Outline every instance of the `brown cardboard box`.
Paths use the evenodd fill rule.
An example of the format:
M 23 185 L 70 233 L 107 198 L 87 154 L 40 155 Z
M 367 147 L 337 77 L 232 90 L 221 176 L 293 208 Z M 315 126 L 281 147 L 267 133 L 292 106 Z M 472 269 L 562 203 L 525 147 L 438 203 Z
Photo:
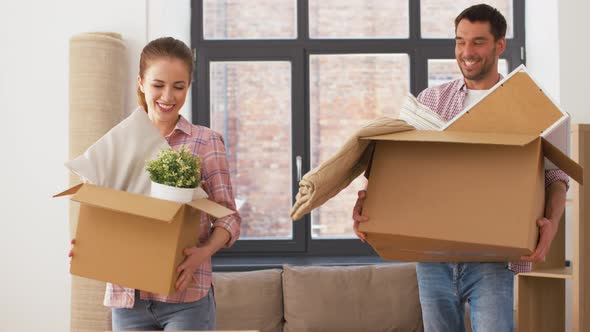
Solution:
M 218 218 L 235 213 L 230 210 L 207 199 L 200 199 L 184 204 L 106 188 L 89 184 L 80 184 L 53 197 L 72 195 L 71 200 L 80 203 L 80 210 L 76 235 L 76 242 L 70 272 L 75 275 L 117 284 L 158 294 L 169 294 L 175 292 L 175 284 L 177 277 L 176 268 L 184 260 L 183 249 L 197 244 L 199 235 L 200 213 L 207 213 Z
M 366 200 L 363 209 L 363 215 L 369 217 L 369 222 L 360 224 L 360 230 L 368 235 L 367 240 L 382 258 L 389 260 L 416 261 L 513 261 L 534 251 L 538 237 L 536 222 L 544 213 L 544 157 L 578 182 L 582 183 L 582 168 L 549 142 L 552 132 L 569 127 L 569 116 L 558 108 L 542 91 L 523 68 L 519 68 L 497 85 L 478 103 L 447 125 L 445 131 L 412 131 L 372 137 L 376 144 L 370 168 Z M 556 142 L 564 147 L 565 142 Z

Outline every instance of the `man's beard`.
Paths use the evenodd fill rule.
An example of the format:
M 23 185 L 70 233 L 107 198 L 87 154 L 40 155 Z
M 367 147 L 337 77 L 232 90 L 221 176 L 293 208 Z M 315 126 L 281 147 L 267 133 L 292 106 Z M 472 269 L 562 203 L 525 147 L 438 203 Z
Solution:
M 494 65 L 495 61 L 493 61 L 496 52 L 496 48 L 494 47 L 492 51 L 492 56 L 488 58 L 484 58 L 487 60 L 492 60 L 486 62 L 479 71 L 471 74 L 465 72 L 462 66 L 459 66 L 460 69 L 465 79 L 476 81 L 482 80 L 484 78 L 494 69 Z

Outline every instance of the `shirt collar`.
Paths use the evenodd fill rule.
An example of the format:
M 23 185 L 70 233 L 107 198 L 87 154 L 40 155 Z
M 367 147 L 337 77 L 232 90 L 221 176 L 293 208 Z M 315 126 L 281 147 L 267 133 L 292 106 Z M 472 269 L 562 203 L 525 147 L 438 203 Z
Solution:
M 457 90 L 463 92 L 467 92 L 467 89 L 466 84 L 464 78 L 458 79 Z M 502 74 L 499 74 L 499 78 L 497 82 L 499 82 L 504 78 Z
M 177 130 L 182 132 L 186 134 L 187 135 L 191 135 L 191 130 L 192 126 L 190 122 L 185 118 L 181 115 L 179 115 L 179 119 L 175 127 L 172 132 L 173 133 L 177 131 Z

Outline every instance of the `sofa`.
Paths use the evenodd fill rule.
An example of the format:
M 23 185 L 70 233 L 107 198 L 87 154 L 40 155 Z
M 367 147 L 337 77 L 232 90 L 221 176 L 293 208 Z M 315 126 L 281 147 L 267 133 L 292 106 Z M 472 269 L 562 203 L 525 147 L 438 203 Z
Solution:
M 384 264 L 367 266 L 336 267 L 316 266 L 293 266 L 285 265 L 281 271 L 277 269 L 245 272 L 216 273 L 214 277 L 214 289 L 217 301 L 217 329 L 222 330 L 238 330 L 257 329 L 263 332 L 336 331 L 423 331 L 414 264 Z
M 362 266 L 294 266 L 286 265 L 281 269 L 272 269 L 242 272 L 214 272 L 213 279 L 217 310 L 217 330 L 257 330 L 261 332 L 348 331 L 423 331 L 414 263 L 398 264 L 382 264 Z M 110 310 L 102 306 L 102 297 L 104 293 L 104 283 L 73 276 L 72 289 L 71 331 L 76 332 L 94 332 L 110 330 Z

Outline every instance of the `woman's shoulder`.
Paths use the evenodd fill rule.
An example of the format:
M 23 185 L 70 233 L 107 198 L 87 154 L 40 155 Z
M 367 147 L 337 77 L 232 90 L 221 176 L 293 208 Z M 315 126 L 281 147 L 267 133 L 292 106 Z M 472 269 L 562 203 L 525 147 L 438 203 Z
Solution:
M 191 132 L 196 136 L 198 136 L 204 141 L 220 140 L 223 141 L 223 138 L 221 134 L 214 130 L 208 127 L 194 124 L 191 124 Z

